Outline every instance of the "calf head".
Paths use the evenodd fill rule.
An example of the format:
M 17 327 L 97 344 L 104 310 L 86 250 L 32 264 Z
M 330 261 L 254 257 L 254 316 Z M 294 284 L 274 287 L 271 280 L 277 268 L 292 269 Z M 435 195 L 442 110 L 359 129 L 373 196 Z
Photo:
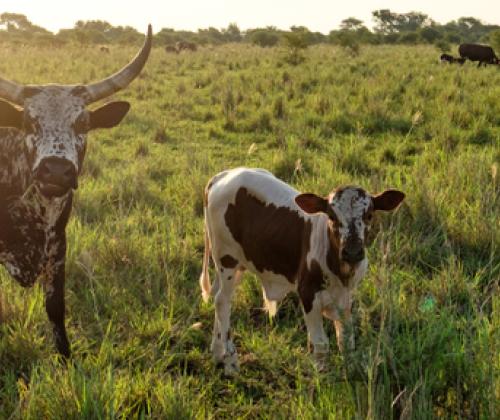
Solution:
M 128 85 L 141 71 L 148 58 L 152 41 L 152 30 L 150 25 L 146 40 L 141 50 L 133 60 L 121 70 L 108 78 L 90 85 L 59 85 L 25 86 L 0 78 L 0 97 L 10 102 L 0 100 L 0 127 L 11 127 L 19 129 L 23 133 L 26 156 L 31 167 L 32 178 L 39 192 L 49 198 L 62 196 L 78 186 L 78 176 L 81 171 L 86 148 L 86 134 L 92 129 L 113 127 L 119 124 L 130 108 L 128 102 L 112 102 L 92 111 L 86 109 L 87 105 L 109 96 Z
M 307 213 L 312 214 L 320 212 L 325 213 L 329 218 L 329 228 L 330 238 L 338 252 L 338 260 L 352 266 L 362 261 L 365 257 L 365 249 L 367 242 L 367 234 L 370 228 L 374 212 L 379 211 L 392 211 L 401 203 L 405 196 L 400 190 L 387 190 L 377 195 L 371 195 L 361 188 L 349 186 L 340 188 L 334 191 L 327 197 L 320 197 L 314 194 L 308 193 L 298 195 L 295 200 L 299 207 Z

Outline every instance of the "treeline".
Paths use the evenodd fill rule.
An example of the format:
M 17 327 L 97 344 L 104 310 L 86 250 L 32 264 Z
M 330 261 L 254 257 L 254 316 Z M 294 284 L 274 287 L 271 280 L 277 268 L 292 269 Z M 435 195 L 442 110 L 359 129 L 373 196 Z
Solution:
M 212 27 L 195 31 L 183 31 L 166 28 L 161 29 L 155 36 L 156 45 L 171 45 L 184 41 L 195 43 L 199 45 L 247 42 L 264 47 L 269 47 L 289 42 L 292 36 L 302 47 L 322 43 L 331 43 L 355 48 L 360 44 L 416 44 L 423 43 L 436 44 L 446 51 L 446 45 L 464 42 L 490 42 L 500 47 L 500 26 L 483 24 L 480 20 L 472 17 L 465 17 L 443 24 L 435 22 L 425 14 L 420 12 L 396 13 L 385 8 L 371 12 L 375 23 L 372 31 L 361 20 L 351 17 L 343 20 L 339 28 L 331 31 L 327 34 L 311 31 L 303 26 L 292 26 L 289 31 L 280 30 L 275 27 L 258 28 L 241 31 L 236 24 L 230 24 L 227 28 L 219 29 Z M 93 44 L 134 44 L 142 42 L 143 34 L 129 26 L 114 26 L 105 21 L 79 21 L 70 29 L 63 29 L 55 34 L 39 26 L 32 24 L 25 15 L 13 13 L 2 13 L 0 17 L 0 42 L 29 43 L 60 45 L 68 43 Z

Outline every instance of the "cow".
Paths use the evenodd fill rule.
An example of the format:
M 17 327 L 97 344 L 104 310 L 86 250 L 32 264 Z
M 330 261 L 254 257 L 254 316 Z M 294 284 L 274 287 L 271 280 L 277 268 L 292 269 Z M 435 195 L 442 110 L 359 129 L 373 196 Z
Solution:
M 471 60 L 472 61 L 478 61 L 478 67 L 484 64 L 486 67 L 486 64 L 500 64 L 500 60 L 498 58 L 495 54 L 493 48 L 487 45 L 473 44 L 465 43 L 459 45 L 459 53 L 462 58 Z
M 168 53 L 176 53 L 178 54 L 179 52 L 176 47 L 177 46 L 172 45 L 169 45 L 165 46 L 165 52 Z
M 89 130 L 113 127 L 120 123 L 130 108 L 130 103 L 121 101 L 111 102 L 95 110 L 87 110 L 86 106 L 108 97 L 124 88 L 138 76 L 148 59 L 152 43 L 152 29 L 150 24 L 146 39 L 140 51 L 132 61 L 118 72 L 100 81 L 84 85 L 22 85 L 0 77 L 0 156 L 0 262 L 22 287 L 31 287 L 39 279 L 43 279 L 46 312 L 52 325 L 56 348 L 63 358 L 70 357 L 71 352 L 65 326 L 65 307 L 64 296 L 66 239 L 65 228 L 71 213 L 73 192 L 78 186 L 78 177 L 81 172 L 86 149 L 86 137 Z
M 448 64 L 457 63 L 463 65 L 465 61 L 465 58 L 457 58 L 452 56 L 448 54 L 443 53 L 440 57 L 440 62 L 443 63 L 450 63 Z
M 186 41 L 180 41 L 176 43 L 176 49 L 179 53 L 184 50 L 187 50 L 195 52 L 197 50 L 197 46 L 195 43 Z
M 212 178 L 205 189 L 204 204 L 205 247 L 200 282 L 203 300 L 207 302 L 210 295 L 214 296 L 215 316 L 211 348 L 215 362 L 223 365 L 225 374 L 231 376 L 239 371 L 237 353 L 230 335 L 231 298 L 244 270 L 249 270 L 261 280 L 265 305 L 271 316 L 276 313 L 277 304 L 290 292 L 298 292 L 315 361 L 322 368 L 330 344 L 323 329 L 322 315 L 334 321 L 339 349 L 344 352 L 344 324 L 350 324 L 352 295 L 367 270 L 368 263 L 365 251 L 367 236 L 374 211 L 392 211 L 404 200 L 405 194 L 397 190 L 387 190 L 377 195 L 371 195 L 360 187 L 346 186 L 335 189 L 326 198 L 310 193 L 301 193 L 263 169 L 238 168 L 221 172 Z M 208 271 L 210 255 L 215 266 L 216 278 L 212 288 Z M 354 338 L 350 333 L 349 347 L 354 347 Z
M 108 54 L 110 53 L 110 48 L 106 46 L 100 46 L 99 51 L 103 53 Z

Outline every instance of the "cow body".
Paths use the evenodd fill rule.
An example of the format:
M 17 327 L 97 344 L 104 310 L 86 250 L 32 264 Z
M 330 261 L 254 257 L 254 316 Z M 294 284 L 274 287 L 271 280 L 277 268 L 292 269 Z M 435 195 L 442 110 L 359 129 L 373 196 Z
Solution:
M 292 291 L 298 293 L 304 313 L 309 339 L 313 346 L 314 354 L 319 361 L 328 351 L 329 341 L 323 329 L 322 315 L 335 322 L 339 347 L 343 349 L 344 323 L 350 321 L 352 294 L 367 270 L 368 263 L 361 245 L 365 238 L 365 228 L 358 223 L 373 207 L 372 198 L 361 189 L 354 187 L 346 187 L 331 194 L 337 208 L 312 211 L 308 203 L 313 195 L 300 193 L 265 170 L 239 168 L 217 174 L 209 183 L 206 190 L 205 207 L 205 225 L 206 237 L 204 266 L 200 281 L 205 301 L 210 293 L 210 283 L 208 279 L 208 253 L 210 248 L 217 275 L 211 292 L 215 297 L 216 314 L 212 342 L 212 350 L 216 361 L 224 363 L 226 373 L 230 375 L 238 370 L 236 351 L 229 335 L 230 301 L 242 273 L 246 269 L 257 275 L 262 282 L 264 298 L 267 308 L 274 313 L 277 303 Z M 336 228 L 329 211 L 338 212 Z M 324 203 L 328 200 L 315 197 Z
M 493 49 L 489 46 L 485 45 L 464 43 L 459 46 L 459 53 L 462 58 L 468 59 L 472 61 L 478 61 L 478 68 L 483 64 L 499 64 L 499 60 L 495 54 Z
M 4 265 L 11 276 L 24 287 L 30 287 L 41 277 L 45 293 L 46 312 L 52 324 L 57 349 L 61 355 L 68 357 L 71 353 L 64 322 L 65 311 L 64 296 L 66 240 L 65 230 L 71 211 L 73 192 L 78 186 L 78 177 L 82 168 L 86 147 L 86 135 L 91 129 L 113 127 L 119 123 L 129 110 L 130 105 L 125 102 L 112 102 L 94 111 L 86 111 L 86 105 L 108 96 L 124 87 L 137 76 L 147 60 L 151 48 L 152 32 L 150 27 L 146 41 L 140 53 L 122 70 L 109 78 L 95 84 L 77 86 L 55 85 L 25 86 L 0 78 L 0 97 L 10 102 L 0 100 L 0 264 Z

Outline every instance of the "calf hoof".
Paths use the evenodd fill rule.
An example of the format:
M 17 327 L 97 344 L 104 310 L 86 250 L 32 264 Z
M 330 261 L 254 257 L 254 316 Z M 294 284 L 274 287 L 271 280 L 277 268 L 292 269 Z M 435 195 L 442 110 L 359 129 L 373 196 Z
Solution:
M 313 356 L 313 363 L 318 372 L 324 372 L 327 370 L 328 366 L 328 353 L 314 353 Z
M 228 377 L 232 377 L 236 376 L 239 372 L 240 370 L 237 353 L 232 353 L 234 354 L 226 355 L 224 358 L 224 376 Z

